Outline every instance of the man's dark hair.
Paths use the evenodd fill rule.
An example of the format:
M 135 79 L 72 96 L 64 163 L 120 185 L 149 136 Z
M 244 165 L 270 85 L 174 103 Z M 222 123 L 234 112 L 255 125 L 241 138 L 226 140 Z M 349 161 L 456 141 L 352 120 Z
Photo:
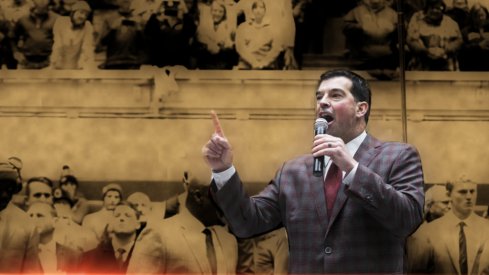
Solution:
M 333 78 L 338 77 L 345 77 L 349 79 L 352 83 L 351 92 L 357 102 L 361 102 L 363 101 L 367 102 L 369 107 L 364 117 L 367 124 L 368 122 L 370 112 L 371 102 L 371 91 L 368 83 L 366 79 L 359 75 L 351 71 L 342 69 L 328 71 L 322 74 L 318 83 L 318 88 L 323 81 Z
M 30 184 L 33 182 L 39 182 L 43 183 L 47 185 L 53 190 L 54 186 L 52 181 L 49 178 L 45 177 L 32 177 L 34 178 L 30 178 L 27 182 L 26 189 L 26 196 L 29 197 L 30 191 Z

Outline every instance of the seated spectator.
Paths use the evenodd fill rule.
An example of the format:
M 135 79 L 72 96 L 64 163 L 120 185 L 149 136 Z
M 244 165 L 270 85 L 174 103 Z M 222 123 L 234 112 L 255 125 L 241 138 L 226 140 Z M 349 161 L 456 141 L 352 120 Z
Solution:
M 178 11 L 178 18 L 182 19 L 184 14 L 188 12 L 187 7 L 183 0 L 134 0 L 132 4 L 132 8 L 134 9 L 134 14 L 142 17 L 144 24 L 146 24 L 152 14 L 156 13 L 162 4 L 166 2 L 165 4 L 169 6 L 173 6 L 177 7 Z
M 27 213 L 30 217 L 36 227 L 40 239 L 39 246 L 39 257 L 44 274 L 54 274 L 60 272 L 72 273 L 77 271 L 79 263 L 81 259 L 82 249 L 78 246 L 76 241 L 72 240 L 70 241 L 66 238 L 56 238 L 61 235 L 56 234 L 57 228 L 57 215 L 55 210 L 51 204 L 43 202 L 35 202 L 29 206 Z M 78 236 L 72 232 L 71 238 Z
M 263 0 L 255 0 L 252 5 L 252 10 L 253 18 L 239 25 L 236 34 L 236 49 L 240 58 L 236 69 L 280 69 L 278 57 L 282 50 L 282 44 L 279 38 L 275 35 L 276 33 L 270 23 L 264 20 L 265 15 L 267 11 L 265 4 Z
M 102 209 L 97 212 L 86 215 L 83 220 L 82 226 L 88 230 L 93 234 L 99 243 L 102 239 L 103 235 L 106 230 L 108 223 L 113 215 L 113 212 L 117 204 L 122 201 L 122 189 L 119 184 L 112 183 L 103 187 L 102 192 L 103 205 Z
M 8 21 L 13 25 L 15 25 L 20 18 L 26 16 L 30 14 L 30 10 L 32 7 L 32 1 L 30 0 L 2 0 L 4 1 L 0 1 L 0 13 L 4 12 L 3 13 L 4 19 Z
M 59 182 L 59 186 L 62 191 L 64 196 L 69 200 L 70 209 L 72 213 L 72 220 L 78 224 L 81 224 L 85 215 L 87 215 L 89 211 L 89 207 L 88 202 L 84 196 L 79 190 L 79 184 L 78 180 L 71 172 L 69 166 L 65 165 L 63 171 L 65 171 L 61 177 Z
M 407 67 L 412 70 L 454 71 L 459 69 L 456 55 L 462 44 L 462 38 L 460 30 L 457 23 L 449 17 L 444 15 L 445 5 L 442 0 L 427 0 L 424 10 L 413 15 L 409 23 L 407 30 L 407 37 L 406 41 L 412 53 L 412 59 Z
M 53 29 L 54 37 L 54 41 L 51 58 L 51 67 L 55 69 L 86 69 L 95 67 L 94 60 L 93 29 L 91 23 L 87 19 L 91 10 L 88 4 L 84 1 L 78 1 L 72 5 L 70 16 L 61 16 L 57 19 Z
M 464 44 L 459 55 L 460 66 L 460 70 L 465 71 L 489 71 L 489 13 L 487 8 L 477 4 L 471 8 L 469 18 L 469 23 L 462 31 L 464 40 Z
M 469 10 L 467 0 L 453 0 L 452 8 L 448 9 L 445 13 L 447 15 L 455 21 L 458 25 L 460 30 L 461 30 L 467 26 L 469 17 Z
M 144 30 L 144 34 L 146 39 L 146 44 L 148 52 L 148 63 L 159 67 L 180 65 L 190 68 L 190 43 L 196 29 L 191 21 L 185 20 L 179 17 L 179 6 L 181 2 L 173 2 L 172 6 L 167 1 L 163 1 L 157 12 L 150 17 Z
M 10 21 L 6 19 L 1 10 L 0 11 L 0 70 L 4 67 L 8 69 L 17 69 L 17 62 L 14 57 L 13 52 L 12 46 L 13 42 L 13 26 Z
M 134 13 L 131 7 L 131 0 L 118 0 L 119 6 L 118 11 L 111 14 L 106 18 L 102 32 L 100 36 L 100 44 L 106 47 L 106 59 L 104 63 L 100 65 L 100 69 L 139 69 L 145 58 L 144 51 L 144 37 L 143 33 L 144 25 L 142 18 Z
M 280 53 L 277 61 L 279 69 L 297 69 L 297 62 L 294 56 L 295 38 L 296 32 L 294 20 L 293 1 L 289 0 L 263 0 L 264 5 L 266 8 L 266 12 L 264 15 L 263 22 L 270 24 L 270 31 L 275 40 L 275 44 L 280 48 Z M 253 5 L 255 1 L 253 0 L 240 0 L 236 6 L 236 13 L 239 17 L 243 12 L 245 21 L 246 22 L 254 19 Z
M 119 202 L 115 207 L 112 214 L 107 221 L 109 225 L 105 231 L 101 242 L 97 247 L 84 253 L 79 271 L 86 273 L 111 274 L 126 274 L 127 267 L 131 259 L 137 235 L 136 233 L 140 225 L 138 221 L 138 211 L 128 203 L 123 202 Z
M 14 30 L 14 41 L 16 46 L 14 49 L 14 56 L 18 62 L 18 67 L 21 69 L 41 69 L 49 66 L 53 43 L 53 27 L 58 15 L 48 9 L 49 0 L 33 0 L 34 6 L 31 10 L 30 14 L 20 18 L 16 24 Z
M 228 14 L 226 6 L 222 0 L 214 0 L 212 3 L 210 8 L 211 16 L 210 20 L 204 20 L 206 17 L 200 19 L 197 30 L 195 47 L 196 51 L 197 67 L 201 69 L 232 69 L 237 63 L 237 54 L 235 50 L 234 43 L 236 28 L 228 19 Z
M 361 63 L 357 68 L 363 70 L 386 69 L 395 70 L 398 66 L 397 39 L 397 13 L 387 5 L 385 0 L 365 0 L 352 10 L 344 17 L 345 25 L 343 31 L 346 38 L 347 47 L 349 50 L 349 57 Z

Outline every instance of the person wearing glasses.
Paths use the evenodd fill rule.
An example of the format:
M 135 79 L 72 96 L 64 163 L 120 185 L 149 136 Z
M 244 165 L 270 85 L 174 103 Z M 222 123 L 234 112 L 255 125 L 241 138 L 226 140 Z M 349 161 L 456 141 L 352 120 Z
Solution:
M 35 227 L 30 221 L 28 215 L 18 207 L 11 202 L 13 195 L 17 194 L 22 188 L 22 180 L 20 174 L 20 170 L 22 166 L 20 159 L 14 158 L 10 158 L 8 162 L 0 163 L 0 274 L 7 273 L 42 273 L 41 266 L 38 257 L 38 249 L 39 237 L 36 233 Z

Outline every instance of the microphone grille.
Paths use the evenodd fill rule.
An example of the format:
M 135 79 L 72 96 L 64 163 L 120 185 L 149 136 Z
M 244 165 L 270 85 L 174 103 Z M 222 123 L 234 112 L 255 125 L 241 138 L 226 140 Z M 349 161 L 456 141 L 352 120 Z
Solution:
M 328 124 L 326 119 L 322 118 L 317 118 L 314 125 L 314 129 L 321 128 L 319 127 L 327 129 L 328 128 Z

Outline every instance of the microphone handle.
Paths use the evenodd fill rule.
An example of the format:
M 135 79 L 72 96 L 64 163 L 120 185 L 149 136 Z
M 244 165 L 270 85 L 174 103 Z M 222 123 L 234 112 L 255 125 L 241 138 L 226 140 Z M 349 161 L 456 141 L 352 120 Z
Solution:
M 319 177 L 323 176 L 324 160 L 324 156 L 320 156 L 322 157 L 316 157 L 314 158 L 313 167 L 313 176 Z M 319 127 L 315 129 L 315 135 L 321 134 L 325 134 L 326 130 L 324 127 Z

